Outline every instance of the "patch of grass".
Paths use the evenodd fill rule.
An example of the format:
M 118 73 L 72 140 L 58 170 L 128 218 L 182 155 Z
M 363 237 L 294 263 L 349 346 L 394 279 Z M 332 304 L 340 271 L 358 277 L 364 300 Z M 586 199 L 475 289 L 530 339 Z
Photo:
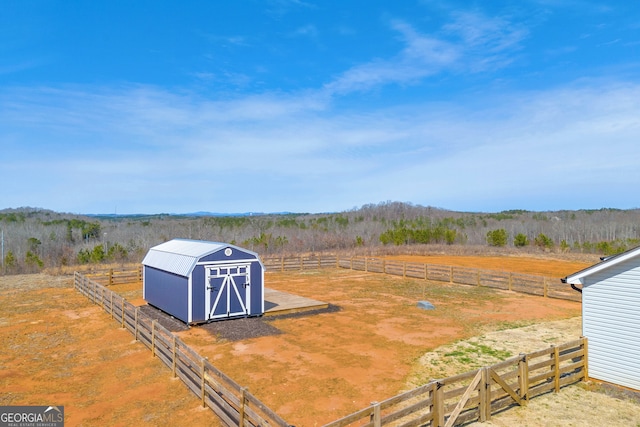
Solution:
M 456 363 L 467 365 L 477 365 L 481 358 L 489 357 L 500 360 L 504 360 L 514 355 L 509 351 L 496 349 L 484 344 L 472 342 L 466 342 L 465 345 L 458 345 L 454 350 L 444 354 L 445 357 L 453 358 Z
M 470 343 L 478 349 L 480 353 L 503 360 L 508 358 L 514 355 L 510 351 L 504 350 L 498 350 L 483 344 Z
M 472 359 L 468 350 L 454 350 L 454 351 L 447 353 L 444 354 L 445 357 L 451 357 L 456 358 L 457 362 L 467 364 L 472 364 L 474 360 Z
M 507 330 L 512 329 L 516 329 L 524 327 L 529 326 L 535 323 L 534 321 L 530 320 L 517 320 L 515 321 L 508 321 L 500 322 L 494 330 L 499 331 Z

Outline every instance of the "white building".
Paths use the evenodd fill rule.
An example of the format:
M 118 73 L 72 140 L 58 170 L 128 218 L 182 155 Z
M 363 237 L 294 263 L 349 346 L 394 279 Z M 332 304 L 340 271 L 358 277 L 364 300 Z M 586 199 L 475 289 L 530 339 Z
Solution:
M 618 255 L 606 258 L 601 262 L 564 278 L 563 282 L 570 284 L 575 289 L 582 292 L 582 333 L 588 340 L 588 363 L 589 377 L 640 391 L 640 246 Z

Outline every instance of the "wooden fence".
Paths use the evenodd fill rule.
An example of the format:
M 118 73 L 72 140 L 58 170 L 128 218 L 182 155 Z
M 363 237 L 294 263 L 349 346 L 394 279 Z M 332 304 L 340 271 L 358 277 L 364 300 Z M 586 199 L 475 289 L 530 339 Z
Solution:
M 268 270 L 275 271 L 302 270 L 336 267 L 368 272 L 381 273 L 412 278 L 476 286 L 483 286 L 545 297 L 577 301 L 581 301 L 581 294 L 571 289 L 568 285 L 561 283 L 560 279 L 541 276 L 502 271 L 463 267 L 427 264 L 388 260 L 372 257 L 356 257 L 344 258 L 322 255 L 324 256 L 305 256 L 271 257 L 264 258 L 263 262 Z
M 88 278 L 94 280 L 107 286 L 140 282 L 142 282 L 142 266 L 134 268 L 125 268 L 115 269 L 113 268 L 96 270 L 90 271 L 82 274 Z
M 341 258 L 335 255 L 265 257 L 262 261 L 266 268 L 271 271 L 313 270 L 323 268 L 341 268 L 413 278 L 476 286 L 481 286 L 552 298 L 576 301 L 581 301 L 581 294 L 573 290 L 567 285 L 562 283 L 559 278 L 552 278 L 541 276 L 494 270 L 388 260 L 372 257 L 359 257 Z M 89 272 L 84 275 L 107 286 L 142 281 L 142 268 L 136 268 L 108 269 Z
M 323 427 L 335 427 L 358 426 L 377 427 L 386 426 L 407 427 L 416 426 L 449 427 L 477 420 L 482 422 L 490 419 L 493 414 L 508 407 L 518 405 L 524 406 L 531 398 L 551 391 L 558 392 L 561 387 L 588 379 L 587 362 L 587 339 L 584 338 L 561 345 L 511 358 L 495 365 L 478 369 L 470 372 L 434 381 L 381 402 L 374 402 L 368 407 L 326 425 Z
M 203 407 L 208 407 L 228 426 L 274 426 L 289 427 L 287 423 L 248 391 L 239 385 L 188 346 L 175 335 L 143 313 L 139 309 L 111 290 L 77 271 L 74 275 L 74 288 L 101 307 L 124 328 L 131 332 L 137 340 L 149 348 L 154 356 L 159 358 L 172 372 L 174 377 L 179 377 L 191 392 L 201 399 Z
M 338 267 L 338 257 L 334 255 L 323 255 L 319 256 L 311 255 L 306 256 L 266 257 L 262 259 L 263 263 L 268 271 L 312 270 L 322 268 L 334 268 Z

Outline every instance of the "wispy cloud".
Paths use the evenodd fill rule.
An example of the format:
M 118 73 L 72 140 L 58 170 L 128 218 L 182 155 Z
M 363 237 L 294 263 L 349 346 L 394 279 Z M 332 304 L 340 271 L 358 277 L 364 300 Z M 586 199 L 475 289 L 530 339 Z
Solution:
M 215 209 L 225 211 L 254 210 L 326 211 L 390 199 L 404 200 L 462 210 L 483 209 L 535 208 L 540 198 L 564 197 L 564 207 L 584 207 L 590 192 L 618 187 L 629 190 L 629 184 L 640 180 L 636 159 L 640 156 L 640 85 L 584 82 L 570 88 L 506 94 L 487 100 L 486 107 L 471 109 L 454 104 L 423 104 L 401 107 L 371 109 L 357 113 L 341 111 L 323 103 L 319 109 L 313 96 L 268 95 L 213 101 L 188 93 L 177 94 L 150 87 L 130 87 L 96 94 L 74 90 L 16 90 L 0 94 L 0 139 L 11 142 L 0 162 L 0 179 L 14 183 L 4 194 L 6 204 L 20 203 L 75 211 L 80 195 L 99 191 L 107 206 L 97 199 L 90 211 L 109 210 L 114 203 L 134 211 L 154 211 Z M 596 199 L 602 203 L 627 203 L 610 190 Z M 22 171 L 22 178 L 16 181 L 10 177 Z M 239 189 L 251 198 L 238 197 Z M 63 193 L 65 188 L 75 188 L 73 193 Z
M 393 29 L 400 34 L 405 45 L 401 52 L 391 59 L 377 59 L 367 63 L 353 67 L 345 72 L 333 81 L 324 86 L 329 93 L 343 94 L 351 92 L 368 90 L 385 84 L 402 84 L 414 82 L 424 77 L 432 75 L 451 65 L 458 59 L 460 52 L 458 47 L 448 42 L 420 34 L 410 25 L 401 21 L 395 21 L 392 25 Z
M 204 39 L 210 43 L 214 44 L 218 47 L 227 48 L 238 46 L 247 46 L 251 44 L 250 40 L 247 36 L 241 35 L 223 35 L 210 33 L 199 31 L 198 34 Z
M 295 9 L 314 9 L 318 6 L 312 3 L 300 0 L 267 0 L 267 13 L 274 18 L 279 19 L 290 12 Z
M 6 64 L 0 65 L 0 76 L 10 74 L 16 73 L 35 68 L 44 66 L 48 61 L 43 58 L 35 59 L 27 60 L 10 64 Z
M 469 63 L 469 68 L 473 73 L 506 66 L 512 62 L 512 55 L 522 48 L 521 44 L 529 36 L 529 31 L 520 24 L 514 24 L 503 17 L 487 17 L 478 13 L 464 12 L 454 13 L 454 21 L 444 26 L 444 31 L 455 37 L 459 37 L 465 53 L 465 62 Z
M 301 36 L 308 37 L 312 39 L 316 39 L 318 36 L 318 30 L 316 26 L 312 24 L 308 24 L 303 26 L 299 27 L 293 31 L 292 35 L 295 36 Z
M 325 89 L 331 93 L 342 94 L 359 91 L 363 91 L 390 84 L 414 84 L 429 76 L 448 71 L 481 72 L 508 66 L 513 60 L 512 55 L 521 48 L 521 44 L 529 34 L 526 28 L 510 23 L 506 18 L 496 17 L 489 18 L 479 13 L 463 12 L 453 14 L 453 21 L 445 25 L 436 34 L 424 34 L 417 30 L 414 26 L 403 20 L 393 20 L 389 26 L 400 36 L 404 46 L 398 54 L 390 58 L 381 58 L 351 68 L 326 85 Z

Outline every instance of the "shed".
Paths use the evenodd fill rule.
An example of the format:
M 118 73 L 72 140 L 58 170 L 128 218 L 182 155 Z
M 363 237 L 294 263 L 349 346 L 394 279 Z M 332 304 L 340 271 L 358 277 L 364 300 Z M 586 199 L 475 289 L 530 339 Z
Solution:
M 150 248 L 143 260 L 143 297 L 148 303 L 189 324 L 201 323 L 217 320 L 238 317 L 261 316 L 264 312 L 264 266 L 256 253 L 227 243 L 182 239 L 174 239 Z
M 615 256 L 603 258 L 601 262 L 566 277 L 562 281 L 569 284 L 575 289 L 582 292 L 582 333 L 588 340 L 588 368 L 590 377 L 640 391 L 640 246 Z

